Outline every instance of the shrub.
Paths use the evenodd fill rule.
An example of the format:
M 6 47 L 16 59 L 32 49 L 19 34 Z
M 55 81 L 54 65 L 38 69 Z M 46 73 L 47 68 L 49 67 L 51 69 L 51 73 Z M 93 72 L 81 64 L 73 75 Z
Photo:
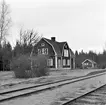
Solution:
M 14 72 L 16 78 L 27 78 L 36 77 L 45 76 L 49 74 L 47 64 L 47 57 L 46 57 L 42 55 L 34 56 L 33 56 L 30 60 L 28 55 L 20 55 L 20 56 L 13 58 L 11 64 L 11 68 Z M 32 63 L 32 69 L 31 66 L 31 61 Z
M 29 74 L 28 76 L 26 71 L 29 70 L 30 70 L 30 61 L 28 55 L 21 55 L 18 57 L 13 58 L 11 64 L 11 68 L 14 72 L 16 78 L 29 78 Z
M 32 68 L 34 75 L 35 73 L 36 77 L 45 76 L 49 75 L 49 72 L 47 64 L 47 57 L 43 55 L 40 55 L 36 56 L 36 58 L 33 58 L 33 62 L 32 66 L 33 64 L 33 70 Z

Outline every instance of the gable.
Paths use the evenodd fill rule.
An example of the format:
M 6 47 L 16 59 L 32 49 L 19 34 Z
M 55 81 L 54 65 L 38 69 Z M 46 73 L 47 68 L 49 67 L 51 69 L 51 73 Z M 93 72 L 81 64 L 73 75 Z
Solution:
M 55 55 L 61 56 L 62 54 L 60 50 L 59 46 L 56 41 L 52 41 L 48 39 L 44 38 L 44 40 L 48 42 L 52 47 L 55 53 Z
M 37 44 L 34 48 L 34 52 L 37 54 L 38 54 L 38 50 L 43 49 L 48 49 L 48 54 L 52 56 L 56 55 L 55 54 L 55 53 L 51 45 L 42 38 Z
M 70 50 L 68 44 L 66 43 L 68 42 L 64 43 L 62 51 L 62 55 L 68 57 L 70 56 Z
M 63 49 L 69 49 L 69 47 L 67 43 L 65 43 L 63 47 L 65 48 Z
M 88 60 L 87 60 L 83 63 L 93 63 L 91 62 Z
M 87 59 L 83 61 L 82 64 L 87 63 L 91 63 L 95 64 L 97 63 L 92 60 L 88 59 Z

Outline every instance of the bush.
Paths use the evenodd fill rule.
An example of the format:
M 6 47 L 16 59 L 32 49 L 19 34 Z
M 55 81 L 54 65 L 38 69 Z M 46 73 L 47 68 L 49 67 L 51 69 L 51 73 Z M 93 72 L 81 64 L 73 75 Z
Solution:
M 14 72 L 16 78 L 28 78 L 31 76 L 28 76 L 26 71 L 29 70 L 30 70 L 30 61 L 28 55 L 21 55 L 18 57 L 13 58 L 11 64 L 11 68 Z
M 47 57 L 43 55 L 40 55 L 36 56 L 35 60 L 33 57 L 33 73 L 37 76 L 35 77 L 45 76 L 49 75 L 49 72 L 47 64 Z
M 47 64 L 47 57 L 46 57 L 42 55 L 33 57 L 32 57 L 30 60 L 28 55 L 27 55 L 21 55 L 17 57 L 12 59 L 11 66 L 11 68 L 14 72 L 16 78 L 27 78 L 36 77 L 45 76 L 49 74 Z M 31 61 L 32 63 L 32 69 L 31 66 Z

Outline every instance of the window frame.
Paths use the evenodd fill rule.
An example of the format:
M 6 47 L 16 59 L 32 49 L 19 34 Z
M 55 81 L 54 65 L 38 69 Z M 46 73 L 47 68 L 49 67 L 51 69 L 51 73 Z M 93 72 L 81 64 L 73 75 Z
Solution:
M 49 66 L 53 66 L 53 59 L 51 58 L 50 57 L 47 61 L 47 65 Z
M 48 48 L 40 48 L 42 49 L 38 49 L 38 54 L 48 55 Z
M 68 49 L 64 49 L 64 57 L 68 57 L 69 56 L 69 52 Z
M 69 67 L 70 63 L 70 59 L 67 60 L 67 64 Z
M 66 66 L 66 59 L 63 59 L 63 66 Z

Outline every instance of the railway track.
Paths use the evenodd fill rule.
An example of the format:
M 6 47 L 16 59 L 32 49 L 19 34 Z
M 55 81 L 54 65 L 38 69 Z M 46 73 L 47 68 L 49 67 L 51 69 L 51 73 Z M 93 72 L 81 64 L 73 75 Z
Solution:
M 65 105 L 106 105 L 106 85 L 103 86 L 95 90 L 81 96 L 72 100 L 67 102 L 68 103 L 62 104 Z
M 65 85 L 80 81 L 92 78 L 103 75 L 105 74 L 106 76 L 106 72 L 102 72 L 104 73 L 100 73 L 92 75 L 85 76 L 74 79 L 71 79 L 59 81 L 53 83 L 43 84 L 34 86 L 24 87 L 26 88 L 15 89 L 7 91 L 4 91 L 0 92 L 0 102 L 7 101 L 11 99 L 15 99 L 13 98 L 24 96 L 29 95 L 33 93 L 36 93 L 41 92 L 47 90 L 48 90 L 59 87 Z

